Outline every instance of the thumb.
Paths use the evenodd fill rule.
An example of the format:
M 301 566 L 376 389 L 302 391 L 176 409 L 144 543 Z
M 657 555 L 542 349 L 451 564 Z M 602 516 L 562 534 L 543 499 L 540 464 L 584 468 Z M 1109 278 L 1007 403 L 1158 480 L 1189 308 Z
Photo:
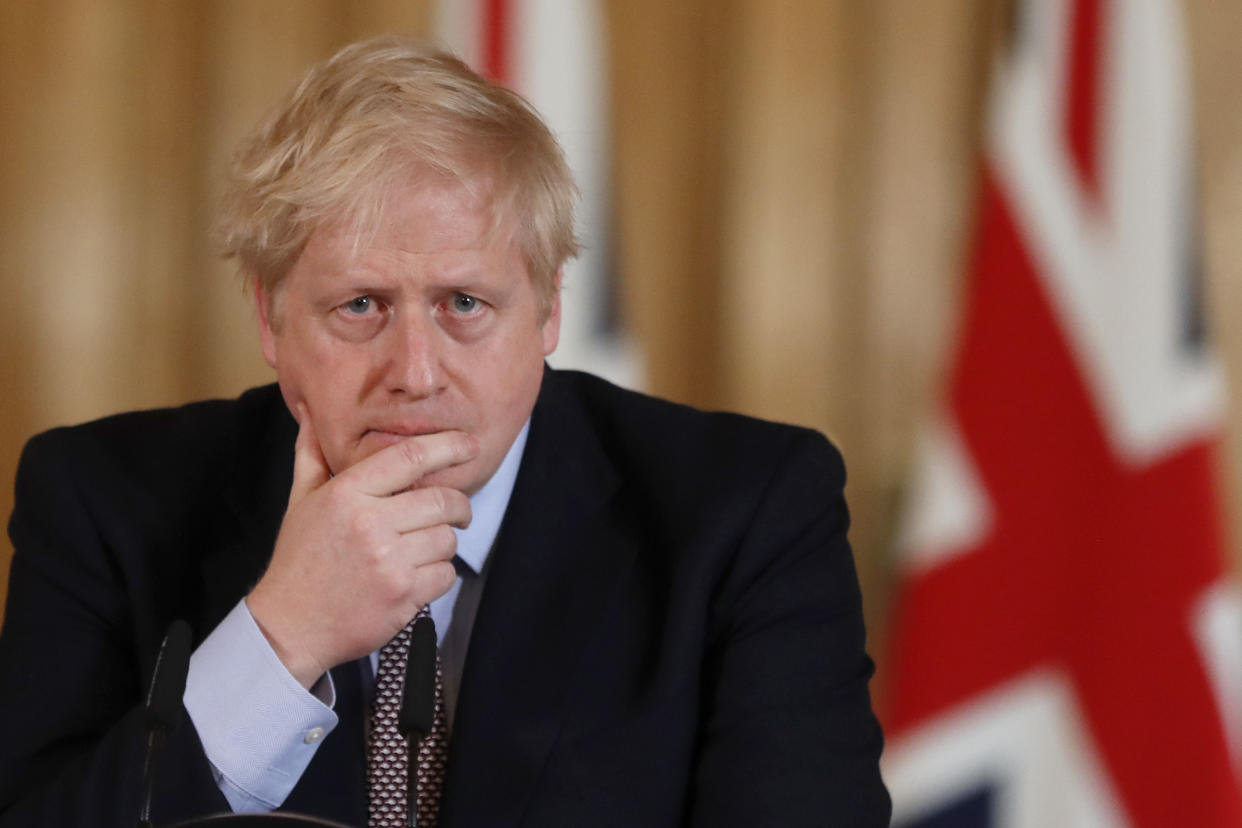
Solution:
M 299 424 L 299 429 L 295 445 L 293 476 L 288 505 L 292 507 L 299 502 L 308 494 L 326 483 L 331 477 L 331 472 L 324 457 L 308 410 L 303 402 L 298 402 L 294 414 Z

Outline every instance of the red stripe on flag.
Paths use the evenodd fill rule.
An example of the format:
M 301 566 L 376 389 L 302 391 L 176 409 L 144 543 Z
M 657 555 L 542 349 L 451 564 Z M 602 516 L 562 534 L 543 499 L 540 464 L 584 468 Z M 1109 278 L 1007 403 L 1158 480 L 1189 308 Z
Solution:
M 891 664 L 896 685 L 885 727 L 895 739 L 931 718 L 1032 671 L 1054 670 L 1068 679 L 1096 750 L 1134 826 L 1242 825 L 1242 809 L 1209 679 L 1191 636 L 1192 606 L 1223 573 L 1222 535 L 1213 483 L 1213 443 L 1205 440 L 1181 448 L 1138 468 L 1116 456 L 1003 192 L 991 172 L 985 170 L 979 228 L 959 349 L 950 386 L 951 413 L 989 501 L 993 524 L 978 545 L 907 582 L 898 596 L 899 615 Z
M 1064 126 L 1070 155 L 1083 190 L 1098 201 L 1099 195 L 1098 144 L 1097 136 L 1098 98 L 1100 83 L 1102 15 L 1101 0 L 1075 0 L 1072 7 L 1068 75 L 1069 83 Z
M 482 50 L 484 74 L 501 83 L 509 83 L 511 79 L 509 40 L 509 32 L 511 21 L 511 6 L 509 0 L 483 0 Z

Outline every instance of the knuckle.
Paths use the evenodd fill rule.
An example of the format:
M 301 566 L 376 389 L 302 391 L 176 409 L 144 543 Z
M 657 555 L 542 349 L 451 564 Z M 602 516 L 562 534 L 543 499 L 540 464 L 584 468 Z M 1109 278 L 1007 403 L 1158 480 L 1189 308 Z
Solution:
M 449 498 L 446 491 L 443 487 L 433 487 L 427 490 L 432 500 L 432 505 L 436 515 L 442 515 L 446 514 L 448 510 Z
M 451 562 L 445 561 L 439 568 L 442 580 L 442 587 L 446 590 L 452 585 L 457 578 L 458 574 L 456 569 Z
M 449 558 L 456 553 L 457 540 L 456 536 L 451 527 L 446 524 L 438 524 L 430 529 L 432 536 L 432 541 L 433 547 L 441 553 L 445 558 Z
M 407 440 L 397 444 L 404 460 L 411 465 L 417 467 L 422 467 L 426 461 L 425 451 L 418 440 Z
M 455 580 L 457 576 L 455 568 L 449 562 L 442 562 L 433 567 L 433 576 L 436 587 L 440 590 L 447 590 Z
M 377 572 L 385 585 L 391 582 L 394 571 L 394 561 L 400 557 L 392 544 L 384 543 L 378 543 L 369 547 L 369 557 L 374 563 Z
M 371 510 L 362 509 L 354 512 L 348 519 L 348 523 L 350 535 L 357 541 L 362 543 L 369 548 L 375 546 L 378 540 L 377 523 L 376 517 Z
M 454 567 L 446 561 L 438 561 L 420 567 L 417 574 L 418 584 L 418 592 L 424 595 L 429 600 L 442 594 L 451 587 L 457 576 Z
M 442 487 L 442 494 L 445 512 L 459 512 L 464 502 L 468 505 L 468 498 L 457 489 Z
M 398 586 L 399 582 L 393 578 L 387 577 L 381 577 L 371 592 L 373 601 L 381 606 L 387 606 L 402 598 L 404 590 Z
M 455 517 L 465 522 L 472 521 L 472 507 L 468 498 L 462 492 L 456 492 L 457 510 Z

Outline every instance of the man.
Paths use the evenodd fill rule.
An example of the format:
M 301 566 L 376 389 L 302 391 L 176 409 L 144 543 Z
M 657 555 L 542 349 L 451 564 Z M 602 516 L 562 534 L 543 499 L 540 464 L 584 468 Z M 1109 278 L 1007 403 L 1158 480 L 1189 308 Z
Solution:
M 160 758 L 152 811 L 157 824 L 216 812 L 287 810 L 363 825 L 387 824 L 374 767 L 394 638 L 426 604 L 439 632 L 448 769 L 418 793 L 437 797 L 422 825 L 887 825 L 889 803 L 877 770 L 882 737 L 869 705 L 860 598 L 848 545 L 841 460 L 824 438 L 808 431 L 668 404 L 543 364 L 558 342 L 560 267 L 574 252 L 572 182 L 556 141 L 524 102 L 439 52 L 387 39 L 351 46 L 310 72 L 236 157 L 221 236 L 254 290 L 264 354 L 279 382 L 233 400 L 120 416 L 34 438 L 23 456 L 10 532 L 16 550 L 0 663 L 0 825 L 131 825 L 138 813 L 145 732 L 140 708 L 162 634 L 174 617 L 189 620 L 195 642 L 180 720 Z

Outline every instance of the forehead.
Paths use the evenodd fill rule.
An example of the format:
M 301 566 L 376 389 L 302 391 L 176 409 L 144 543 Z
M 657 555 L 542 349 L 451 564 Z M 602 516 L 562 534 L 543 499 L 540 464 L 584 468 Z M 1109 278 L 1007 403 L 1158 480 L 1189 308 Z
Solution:
M 509 246 L 513 239 L 511 223 L 503 220 L 494 202 L 490 182 L 482 177 L 463 179 L 425 173 L 407 176 L 384 189 L 365 207 L 344 220 L 326 225 L 311 236 L 322 242 L 329 242 L 343 252 L 358 253 L 373 248 L 386 248 L 411 252 L 481 251 L 488 248 Z
M 476 270 L 491 270 L 497 265 L 508 274 L 520 272 L 535 294 L 543 316 L 550 310 L 550 298 L 542 280 L 534 278 L 522 239 L 522 228 L 511 192 L 497 189 L 494 182 L 504 176 L 490 173 L 485 166 L 473 166 L 465 176 L 421 166 L 405 166 L 393 173 L 386 184 L 363 185 L 358 198 L 313 230 L 301 251 L 269 293 L 274 298 L 287 290 L 286 279 L 300 272 L 304 274 L 297 282 L 315 282 L 325 288 L 344 274 L 379 257 L 438 252 L 447 256 L 459 252 L 454 263 L 466 267 L 463 257 L 472 256 L 480 263 Z

